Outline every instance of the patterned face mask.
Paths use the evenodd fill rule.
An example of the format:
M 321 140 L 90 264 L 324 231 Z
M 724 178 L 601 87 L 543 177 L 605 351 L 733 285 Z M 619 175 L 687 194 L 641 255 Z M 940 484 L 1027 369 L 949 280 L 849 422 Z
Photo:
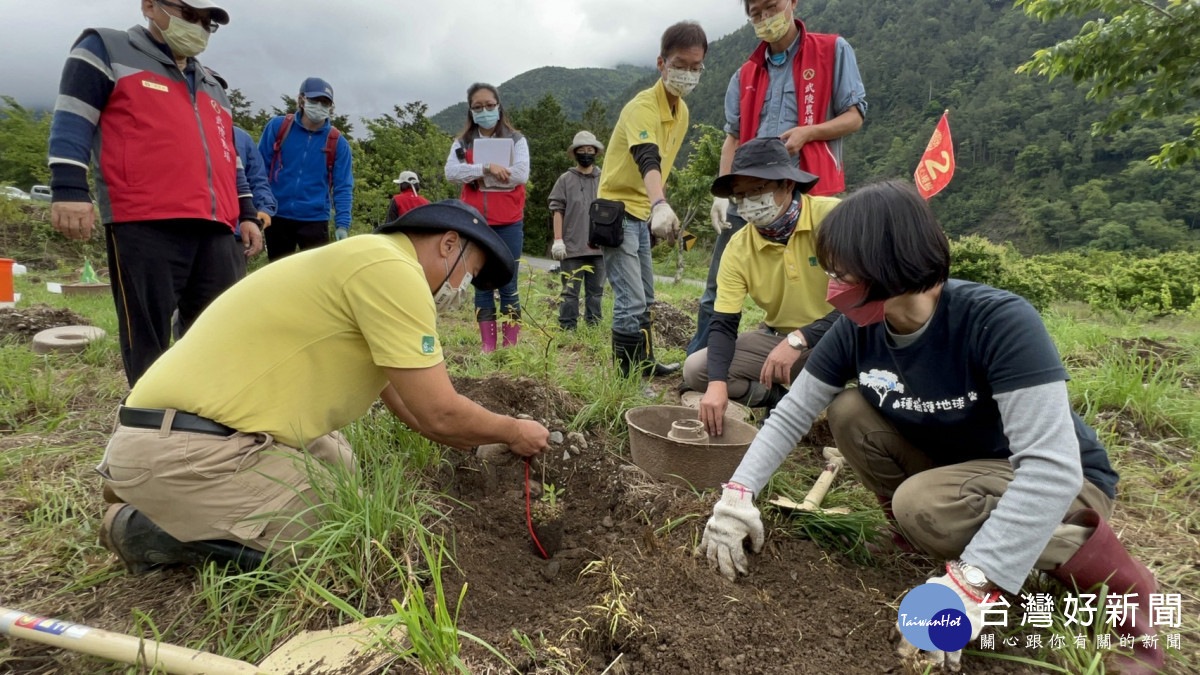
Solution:
M 672 68 L 668 67 L 664 78 L 664 85 L 668 92 L 679 97 L 685 97 L 694 90 L 700 79 L 701 73 L 683 69 Z
M 757 37 L 761 40 L 771 43 L 781 40 L 787 33 L 789 29 L 793 24 L 791 14 L 787 9 L 756 23 L 751 22 Z

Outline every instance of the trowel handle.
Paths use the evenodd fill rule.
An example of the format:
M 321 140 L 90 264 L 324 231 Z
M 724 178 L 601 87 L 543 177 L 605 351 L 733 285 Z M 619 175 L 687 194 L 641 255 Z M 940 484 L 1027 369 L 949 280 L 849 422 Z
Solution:
M 52 618 L 31 615 L 0 606 L 0 633 L 56 647 L 164 672 L 186 675 L 204 673 L 219 675 L 261 674 L 265 672 L 252 664 L 201 651 L 118 633 Z
M 817 510 L 819 507 L 836 476 L 842 467 L 843 462 L 839 461 L 830 461 L 816 481 L 798 508 L 801 510 Z

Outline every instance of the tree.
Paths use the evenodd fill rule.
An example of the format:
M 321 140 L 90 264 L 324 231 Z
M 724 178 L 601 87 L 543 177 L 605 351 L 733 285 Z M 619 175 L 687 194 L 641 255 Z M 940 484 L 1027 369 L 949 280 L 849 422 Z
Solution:
M 356 218 L 374 226 L 382 223 L 387 211 L 388 203 L 397 190 L 393 181 L 402 170 L 415 171 L 420 179 L 422 195 L 432 201 L 459 196 L 459 187 L 445 180 L 443 168 L 451 142 L 450 137 L 444 133 L 426 116 L 427 106 L 419 101 L 393 107 L 393 113 L 364 121 L 370 138 L 351 145 L 355 147 L 354 163 L 355 183 L 354 213 Z
M 526 205 L 524 219 L 524 249 L 539 255 L 545 255 L 551 239 L 551 224 L 548 205 L 549 194 L 558 177 L 573 164 L 567 153 L 577 126 L 568 120 L 561 106 L 552 94 L 545 94 L 535 106 L 518 109 L 512 113 L 512 122 L 526 138 L 530 154 L 530 176 L 526 188 Z
M 46 163 L 51 115 L 37 113 L 21 106 L 11 97 L 3 95 L 0 110 L 0 182 L 9 182 L 28 190 L 33 184 L 46 183 L 49 179 L 49 170 Z
M 1082 17 L 1099 13 L 1101 17 L 1086 22 L 1076 36 L 1035 52 L 1032 58 L 1019 68 L 1018 72 L 1035 73 L 1052 79 L 1067 74 L 1076 82 L 1089 82 L 1088 98 L 1099 100 L 1115 99 L 1116 107 L 1107 118 L 1093 125 L 1093 133 L 1109 133 L 1119 130 L 1141 118 L 1154 118 L 1187 111 L 1190 133 L 1162 145 L 1158 153 L 1148 157 L 1155 166 L 1178 167 L 1200 157 L 1200 115 L 1194 104 L 1200 97 L 1200 41 L 1200 2 L 1187 0 L 1016 0 L 1028 15 L 1047 21 L 1069 16 Z

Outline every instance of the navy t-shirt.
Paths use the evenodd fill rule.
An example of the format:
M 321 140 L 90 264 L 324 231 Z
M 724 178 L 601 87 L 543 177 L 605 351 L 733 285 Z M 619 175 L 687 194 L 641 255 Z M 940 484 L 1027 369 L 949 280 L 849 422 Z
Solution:
M 896 347 L 882 322 L 863 328 L 842 316 L 817 345 L 804 367 L 814 376 L 832 387 L 855 381 L 863 395 L 910 443 L 930 456 L 937 466 L 978 459 L 1008 458 L 1011 454 L 994 394 L 1070 379 L 1037 311 L 1023 297 L 985 285 L 953 279 L 945 283 L 938 305 L 924 333 L 908 346 Z M 1085 477 L 1112 498 L 1118 477 L 1094 431 L 1072 412 Z

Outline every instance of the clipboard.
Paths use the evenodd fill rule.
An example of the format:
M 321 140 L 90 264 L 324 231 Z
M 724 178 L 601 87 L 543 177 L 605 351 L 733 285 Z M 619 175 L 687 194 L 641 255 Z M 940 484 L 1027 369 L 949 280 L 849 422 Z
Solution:
M 487 164 L 497 164 L 510 169 L 513 163 L 514 145 L 512 138 L 478 138 L 473 141 L 473 157 L 474 163 L 482 165 Z M 484 191 L 510 191 L 513 187 L 505 183 L 500 183 L 490 176 L 484 176 Z

